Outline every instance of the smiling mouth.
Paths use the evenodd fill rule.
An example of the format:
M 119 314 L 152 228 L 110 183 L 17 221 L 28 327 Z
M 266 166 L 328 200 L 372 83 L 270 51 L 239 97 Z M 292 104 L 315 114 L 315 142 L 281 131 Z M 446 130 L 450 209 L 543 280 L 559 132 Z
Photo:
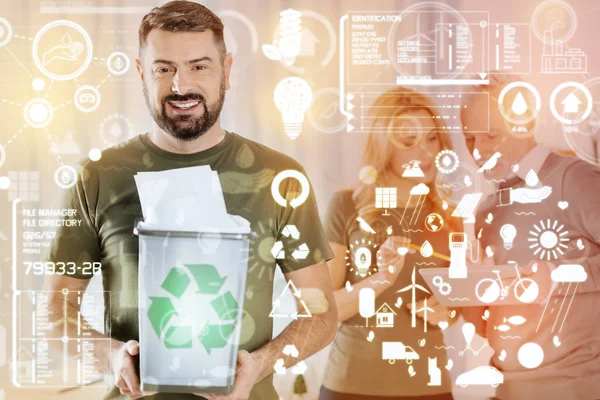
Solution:
M 167 102 L 171 109 L 177 113 L 187 113 L 195 110 L 202 104 L 202 100 L 193 100 L 195 101 L 179 102 L 175 102 L 169 101 Z

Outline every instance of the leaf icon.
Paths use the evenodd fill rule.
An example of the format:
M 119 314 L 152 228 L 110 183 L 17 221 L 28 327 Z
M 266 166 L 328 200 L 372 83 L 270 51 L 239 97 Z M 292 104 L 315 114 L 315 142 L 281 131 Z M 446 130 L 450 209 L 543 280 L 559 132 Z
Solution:
M 504 361 L 506 358 L 507 354 L 505 350 L 502 350 L 500 354 L 499 359 L 500 361 Z

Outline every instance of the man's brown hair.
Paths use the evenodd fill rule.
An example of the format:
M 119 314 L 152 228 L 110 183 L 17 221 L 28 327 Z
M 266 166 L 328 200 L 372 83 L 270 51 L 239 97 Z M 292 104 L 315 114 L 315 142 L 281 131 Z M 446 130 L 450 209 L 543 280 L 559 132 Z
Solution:
M 142 49 L 146 44 L 147 37 L 152 29 L 160 29 L 173 32 L 203 32 L 209 30 L 213 32 L 215 41 L 220 53 L 221 63 L 223 63 L 227 51 L 224 39 L 224 26 L 222 20 L 208 8 L 200 4 L 191 1 L 183 0 L 174 0 L 153 9 L 143 17 L 139 30 L 139 48 L 141 53 Z

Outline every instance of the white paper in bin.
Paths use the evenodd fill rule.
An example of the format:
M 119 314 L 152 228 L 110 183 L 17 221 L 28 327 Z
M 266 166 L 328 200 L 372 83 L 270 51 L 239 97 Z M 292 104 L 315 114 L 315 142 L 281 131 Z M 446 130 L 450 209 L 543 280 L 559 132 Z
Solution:
M 139 223 L 134 231 L 139 237 L 138 303 L 139 308 L 140 376 L 142 390 L 178 393 L 202 392 L 207 393 L 228 393 L 232 390 L 236 367 L 248 265 L 249 233 L 186 232 L 149 230 Z

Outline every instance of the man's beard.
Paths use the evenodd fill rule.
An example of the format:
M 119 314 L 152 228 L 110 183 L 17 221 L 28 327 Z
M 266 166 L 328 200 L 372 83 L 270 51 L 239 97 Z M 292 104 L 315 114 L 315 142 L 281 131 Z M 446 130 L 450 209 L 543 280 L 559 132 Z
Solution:
M 155 122 L 160 128 L 175 138 L 184 141 L 191 141 L 197 139 L 209 130 L 217 121 L 221 112 L 225 98 L 226 84 L 224 74 L 221 81 L 219 98 L 213 103 L 207 105 L 206 99 L 201 93 L 188 93 L 184 95 L 172 94 L 162 98 L 160 111 L 153 108 L 150 102 L 147 87 L 145 81 L 143 89 L 145 100 Z M 180 115 L 173 118 L 167 116 L 166 109 L 166 105 L 168 101 L 193 101 L 195 100 L 201 100 L 204 111 L 201 116 L 189 115 Z M 187 121 L 182 126 L 179 121 Z

